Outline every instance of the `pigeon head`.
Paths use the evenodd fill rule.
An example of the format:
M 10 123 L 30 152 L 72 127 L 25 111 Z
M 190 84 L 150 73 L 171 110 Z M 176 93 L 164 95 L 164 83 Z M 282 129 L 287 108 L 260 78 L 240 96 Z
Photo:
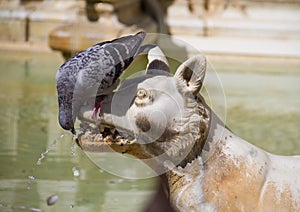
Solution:
M 58 83 L 57 87 L 58 93 L 58 99 L 59 113 L 58 115 L 59 119 L 59 123 L 60 125 L 63 129 L 71 131 L 74 135 L 75 134 L 74 123 L 75 118 L 72 111 L 72 106 L 73 92 L 71 91 L 67 92 L 67 90 L 72 90 L 71 86 L 67 87 L 68 83 Z
M 69 110 L 61 109 L 59 111 L 59 123 L 62 128 L 66 130 L 70 130 L 74 135 L 76 133 L 74 127 L 74 122 L 72 118 L 69 118 L 73 116 L 69 114 L 70 112 Z

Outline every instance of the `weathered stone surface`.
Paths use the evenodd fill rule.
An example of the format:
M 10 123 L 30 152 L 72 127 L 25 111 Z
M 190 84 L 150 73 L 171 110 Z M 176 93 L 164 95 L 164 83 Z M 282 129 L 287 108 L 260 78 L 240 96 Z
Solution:
M 132 34 L 142 30 L 149 32 L 156 32 L 157 28 L 156 25 L 150 17 L 145 16 L 139 24 L 139 25 L 128 26 L 120 23 L 115 15 L 105 19 L 101 19 L 95 23 L 85 21 L 74 24 L 66 25 L 57 28 L 50 33 L 49 40 L 49 45 L 52 49 L 59 50 L 65 52 L 74 52 L 79 51 L 88 47 L 95 44 L 105 40 L 110 40 L 113 38 L 128 34 Z
M 18 41 L 22 42 L 26 42 L 26 19 L 0 19 L 0 40 L 7 41 L 15 42 Z
M 157 26 L 153 19 L 148 14 L 143 14 L 140 8 L 140 0 L 128 0 L 126 1 L 109 1 L 109 3 L 101 3 L 95 6 L 95 10 L 99 13 L 99 19 L 95 22 L 89 22 L 85 16 L 85 14 L 79 14 L 76 22 L 68 25 L 64 25 L 53 30 L 49 36 L 49 46 L 53 49 L 62 51 L 64 55 L 68 57 L 72 53 L 85 49 L 90 46 L 105 40 L 109 40 L 123 35 L 132 34 L 142 30 L 149 32 L 157 32 Z
M 162 10 L 166 12 L 168 30 L 173 35 L 188 42 L 193 41 L 195 48 L 206 51 L 206 53 L 236 55 L 244 54 L 245 47 L 249 47 L 248 43 L 257 43 L 251 49 L 251 53 L 258 55 L 268 49 L 263 47 L 264 41 L 274 43 L 273 49 L 277 50 L 270 56 L 287 56 L 286 51 L 280 55 L 282 47 L 290 46 L 288 54 L 293 56 L 300 39 L 300 12 L 300 0 L 263 0 L 259 1 L 241 0 L 235 1 L 211 0 L 175 0 L 159 1 L 162 5 Z M 107 40 L 127 34 L 132 34 L 142 29 L 148 32 L 160 32 L 160 26 L 151 13 L 147 14 L 140 11 L 140 0 L 110 0 L 105 3 L 99 3 L 94 6 L 100 18 L 92 23 L 87 20 L 84 0 L 76 1 L 65 1 L 61 0 L 51 1 L 37 1 L 0 0 L 0 40 L 2 48 L 6 44 L 17 45 L 22 43 L 28 46 L 42 46 L 49 51 L 48 44 L 52 49 L 64 51 L 69 55 L 103 40 Z
M 80 137 L 82 148 L 87 151 L 105 151 L 112 144 L 104 140 L 112 135 L 100 129 L 106 125 L 132 134 L 132 144 L 140 143 L 136 150 L 131 149 L 132 152 L 121 152 L 135 155 L 135 151 L 153 157 L 156 163 L 152 163 L 150 167 L 154 169 L 158 175 L 163 174 L 164 183 L 168 191 L 170 204 L 178 211 L 239 211 L 243 209 L 247 211 L 271 211 L 276 210 L 299 211 L 300 192 L 299 187 L 300 156 L 280 156 L 269 153 L 253 145 L 233 134 L 208 106 L 198 93 L 204 79 L 206 64 L 203 56 L 195 56 L 181 64 L 173 77 L 160 75 L 147 79 L 134 86 L 136 98 L 141 98 L 138 94 L 141 89 L 149 93 L 157 91 L 154 102 L 141 105 L 139 100 L 132 103 L 126 111 L 126 115 L 113 119 L 114 114 L 109 112 L 102 115 L 98 132 L 86 133 L 88 143 L 84 146 L 85 140 Z M 150 123 L 152 130 L 142 130 L 143 124 L 136 124 L 140 116 L 145 117 L 141 122 Z M 160 111 L 163 115 L 151 118 L 153 111 Z M 155 167 L 164 166 L 163 172 Z M 145 101 L 150 98 L 146 95 L 142 95 Z M 191 77 L 187 77 L 191 71 L 195 72 Z M 176 108 L 173 114 L 169 108 Z M 184 115 L 178 116 L 179 111 Z M 159 99 L 160 95 L 165 97 Z M 133 124 L 129 124 L 129 119 Z M 163 130 L 154 131 L 163 128 Z
M 13 42 L 18 41 L 25 42 L 27 36 L 26 36 L 28 24 L 27 15 L 29 14 L 25 10 L 21 8 L 17 10 L 13 10 L 9 9 L 11 7 L 6 6 L 5 8 L 4 5 L 2 10 L 0 6 L 0 40 L 12 41 Z
M 232 1 L 214 0 L 210 1 L 198 0 L 192 0 L 188 1 L 178 0 L 168 8 L 168 22 L 171 33 L 179 35 L 191 35 L 195 36 L 200 35 L 208 37 L 233 37 L 256 38 L 281 39 L 300 39 L 300 27 L 298 23 L 300 22 L 300 15 L 299 11 L 300 7 L 300 1 L 285 1 L 275 0 L 254 2 L 245 0 L 243 1 Z
M 47 43 L 50 31 L 63 24 L 64 24 L 76 21 L 76 17 L 77 9 L 73 7 L 83 4 L 82 3 L 73 1 L 66 2 L 56 1 L 36 2 L 32 2 L 24 4 L 20 4 L 20 1 L 0 1 L 0 40 L 4 41 L 13 42 L 29 42 L 33 44 L 38 43 Z

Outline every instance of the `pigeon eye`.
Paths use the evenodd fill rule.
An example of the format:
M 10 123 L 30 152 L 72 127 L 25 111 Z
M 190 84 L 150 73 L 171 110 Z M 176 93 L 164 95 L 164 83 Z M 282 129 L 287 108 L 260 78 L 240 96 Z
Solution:
M 71 124 L 68 120 L 65 124 L 65 128 L 69 130 L 70 128 L 71 130 Z

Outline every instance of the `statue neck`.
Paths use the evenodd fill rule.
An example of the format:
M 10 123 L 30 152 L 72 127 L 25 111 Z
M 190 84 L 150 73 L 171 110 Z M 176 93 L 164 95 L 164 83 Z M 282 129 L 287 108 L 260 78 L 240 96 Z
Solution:
M 224 123 L 211 109 L 205 102 L 203 98 L 199 95 L 197 100 L 199 107 L 198 105 L 199 114 L 201 118 L 199 125 L 199 135 L 194 137 L 195 140 L 193 148 L 191 150 L 184 160 L 177 166 L 184 167 L 189 163 L 190 163 L 198 157 L 208 157 L 205 155 L 212 153 L 218 144 L 225 131 L 231 132 Z

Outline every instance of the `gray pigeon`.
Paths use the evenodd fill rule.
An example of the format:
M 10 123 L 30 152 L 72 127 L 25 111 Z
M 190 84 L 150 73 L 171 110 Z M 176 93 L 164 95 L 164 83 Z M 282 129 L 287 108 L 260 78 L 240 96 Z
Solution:
M 69 130 L 75 135 L 74 123 L 81 106 L 89 99 L 96 99 L 95 107 L 99 110 L 104 96 L 112 91 L 116 86 L 118 78 L 121 74 L 130 64 L 136 55 L 148 48 L 140 47 L 140 46 L 145 37 L 146 33 L 144 32 L 140 32 L 136 34 L 123 37 L 110 41 L 102 42 L 76 54 L 64 63 L 58 70 L 56 77 L 58 97 L 59 115 L 59 123 L 64 130 Z

